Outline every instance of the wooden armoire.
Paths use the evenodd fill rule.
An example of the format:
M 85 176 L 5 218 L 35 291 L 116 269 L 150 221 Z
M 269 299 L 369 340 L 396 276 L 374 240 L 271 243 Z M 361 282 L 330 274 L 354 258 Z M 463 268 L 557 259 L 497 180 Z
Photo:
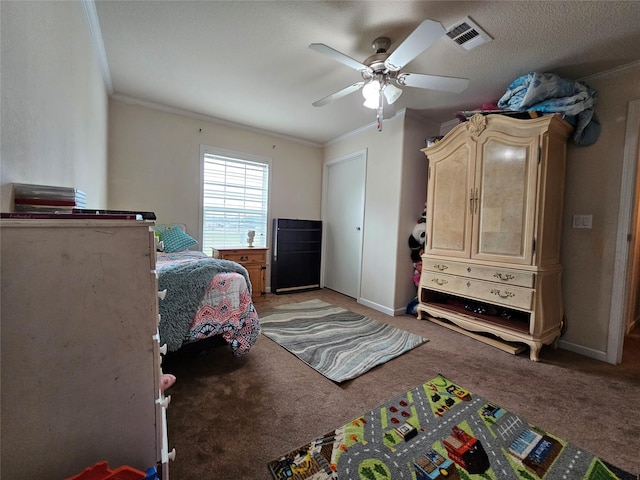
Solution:
M 512 353 L 520 352 L 524 344 L 530 346 L 530 358 L 537 362 L 541 346 L 553 343 L 559 338 L 563 324 L 560 252 L 567 139 L 573 128 L 557 114 L 533 119 L 517 119 L 504 115 L 477 115 L 458 125 L 436 144 L 422 150 L 428 158 L 429 170 L 427 191 L 426 240 L 419 291 L 418 317 L 429 319 Z

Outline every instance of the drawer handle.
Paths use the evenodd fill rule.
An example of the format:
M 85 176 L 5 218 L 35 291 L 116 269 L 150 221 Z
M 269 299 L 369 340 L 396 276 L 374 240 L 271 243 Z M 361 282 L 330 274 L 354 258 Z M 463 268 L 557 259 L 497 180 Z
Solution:
M 240 259 L 242 261 L 248 261 L 248 256 L 241 256 Z
M 509 274 L 505 274 L 498 272 L 493 274 L 493 276 L 499 279 L 504 281 L 508 281 L 513 279 L 516 277 L 513 275 Z
M 440 271 L 444 271 L 448 269 L 448 266 L 446 265 L 436 264 L 435 263 L 434 268 Z
M 445 279 L 432 278 L 432 282 L 436 283 L 436 284 L 441 286 L 446 284 L 449 282 Z
M 504 299 L 510 298 L 515 296 L 515 294 L 511 292 L 507 291 L 506 290 L 503 294 L 500 289 L 493 289 L 492 288 L 491 293 L 496 295 Z

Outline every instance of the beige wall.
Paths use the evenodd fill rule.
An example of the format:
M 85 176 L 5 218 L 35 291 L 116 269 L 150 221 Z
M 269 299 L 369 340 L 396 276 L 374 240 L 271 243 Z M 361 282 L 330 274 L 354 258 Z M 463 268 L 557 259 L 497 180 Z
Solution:
M 109 108 L 109 208 L 149 210 L 156 213 L 159 223 L 186 223 L 190 232 L 198 232 L 199 224 L 200 144 L 272 158 L 270 214 L 274 217 L 320 219 L 323 155 L 322 148 L 212 122 L 197 118 L 112 99 Z M 336 141 L 325 147 L 324 159 L 329 160 L 368 147 L 367 188 L 363 251 L 362 302 L 388 313 L 402 313 L 416 292 L 411 279 L 412 268 L 407 240 L 426 200 L 426 161 L 419 149 L 423 147 L 425 137 L 433 135 L 439 126 L 432 124 L 430 131 L 422 119 L 409 115 L 385 121 L 382 133 L 373 129 Z
M 368 128 L 355 135 L 348 135 L 325 146 L 325 162 L 330 161 L 360 150 L 367 149 L 367 167 L 361 289 L 359 302 L 388 314 L 401 313 L 416 293 L 411 281 L 412 274 L 408 238 L 415 222 L 421 213 L 426 196 L 426 164 L 424 155 L 418 150 L 424 146 L 424 138 L 437 132 L 438 126 L 425 127 L 421 133 L 419 123 L 410 113 L 384 121 L 381 133 L 374 128 Z
M 438 124 L 424 119 L 414 114 L 411 110 L 407 110 L 403 147 L 402 190 L 400 202 L 399 248 L 397 252 L 397 262 L 398 278 L 396 284 L 397 291 L 396 300 L 396 311 L 405 310 L 408 303 L 417 296 L 417 288 L 412 280 L 413 267 L 408 244 L 408 239 L 423 211 L 427 197 L 428 165 L 426 157 L 420 150 L 426 146 L 425 139 L 438 134 L 439 128 Z
M 566 320 L 566 331 L 560 342 L 560 346 L 606 361 L 611 304 L 621 299 L 612 299 L 612 288 L 625 135 L 627 107 L 630 101 L 640 98 L 640 64 L 628 68 L 591 78 L 586 82 L 598 91 L 598 103 L 596 109 L 602 128 L 598 141 L 593 146 L 581 147 L 570 143 L 568 147 L 562 254 L 564 303 Z M 412 142 L 416 151 L 424 147 L 424 137 L 437 134 L 438 128 L 409 115 L 401 124 L 397 118 L 385 122 L 383 132 L 369 130 L 331 143 L 325 150 L 325 161 L 365 148 L 369 151 L 363 260 L 362 301 L 382 311 L 392 308 L 397 312 L 411 290 L 405 283 L 410 265 L 406 243 L 410 217 L 419 214 L 422 191 L 418 183 L 427 180 L 422 160 L 411 156 Z M 573 214 L 593 214 L 593 228 L 589 230 L 570 228 Z M 396 286 L 394 290 L 387 287 L 392 281 Z M 381 252 L 395 252 L 394 255 L 381 255 Z M 408 212 L 410 204 L 416 204 L 412 212 Z
M 566 188 L 565 194 L 562 262 L 564 267 L 563 286 L 567 329 L 560 346 L 604 359 L 607 347 L 611 303 L 622 299 L 612 299 L 613 274 L 624 147 L 627 109 L 630 101 L 640 98 L 640 65 L 630 68 L 587 79 L 586 83 L 598 91 L 598 103 L 596 109 L 602 128 L 600 137 L 594 145 L 582 148 L 571 144 L 568 151 Z M 570 228 L 573 214 L 593 214 L 593 226 L 591 230 Z
M 23 2 L 0 1 L 1 30 L 1 91 L 0 210 L 10 210 L 11 182 L 72 186 L 86 191 L 88 207 L 155 210 L 161 222 L 186 222 L 191 230 L 198 229 L 199 145 L 204 144 L 272 158 L 271 212 L 273 217 L 321 218 L 322 161 L 367 148 L 369 153 L 365 222 L 362 298 L 371 305 L 390 312 L 402 309 L 411 293 L 409 252 L 406 244 L 410 226 L 421 210 L 423 165 L 419 150 L 423 145 L 423 136 L 433 136 L 437 130 L 426 124 L 422 135 L 420 122 L 410 115 L 385 121 L 383 132 L 367 131 L 332 142 L 324 149 L 261 133 L 115 101 L 108 102 L 81 3 L 77 2 Z M 560 345 L 603 359 L 606 351 L 611 305 L 612 288 L 626 116 L 628 102 L 640 98 L 640 65 L 586 80 L 598 93 L 597 111 L 603 130 L 597 143 L 588 147 L 569 146 L 568 156 L 562 253 L 564 295 L 567 329 Z M 593 228 L 589 230 L 571 228 L 572 214 L 593 214 Z M 109 164 L 107 173 L 107 115 L 109 115 Z
M 322 148 L 240 128 L 233 127 L 193 117 L 111 99 L 109 109 L 109 209 L 135 209 L 155 212 L 159 223 L 185 223 L 193 236 L 200 236 L 200 144 L 271 158 L 270 217 L 320 219 L 322 176 Z
M 12 183 L 27 183 L 74 187 L 86 192 L 88 208 L 105 208 L 107 200 L 107 97 L 98 62 L 93 49 L 85 15 L 80 2 L 24 2 L 2 1 L 0 5 L 1 27 L 1 136 L 0 169 L 1 185 L 0 210 L 9 211 L 12 207 Z

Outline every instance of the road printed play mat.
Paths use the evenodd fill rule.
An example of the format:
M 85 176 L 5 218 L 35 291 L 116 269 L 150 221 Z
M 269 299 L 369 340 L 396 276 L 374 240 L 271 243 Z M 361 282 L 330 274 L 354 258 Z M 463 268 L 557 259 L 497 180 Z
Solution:
M 499 479 L 536 480 L 612 479 L 637 480 L 638 476 L 618 469 L 583 449 L 529 423 L 524 419 L 485 399 L 471 393 L 441 375 L 346 424 L 270 462 L 268 467 L 275 479 L 308 480 L 404 480 Z

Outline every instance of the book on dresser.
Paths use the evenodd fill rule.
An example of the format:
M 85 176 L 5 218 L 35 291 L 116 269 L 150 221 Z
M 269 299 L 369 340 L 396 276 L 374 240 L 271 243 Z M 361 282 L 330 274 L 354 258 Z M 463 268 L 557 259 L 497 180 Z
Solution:
M 102 213 L 63 213 L 55 211 L 51 212 L 6 212 L 0 213 L 0 218 L 5 219 L 45 220 L 88 220 L 92 219 L 109 220 L 143 220 L 142 215 L 130 213 L 129 214 L 123 213 L 112 214 Z

